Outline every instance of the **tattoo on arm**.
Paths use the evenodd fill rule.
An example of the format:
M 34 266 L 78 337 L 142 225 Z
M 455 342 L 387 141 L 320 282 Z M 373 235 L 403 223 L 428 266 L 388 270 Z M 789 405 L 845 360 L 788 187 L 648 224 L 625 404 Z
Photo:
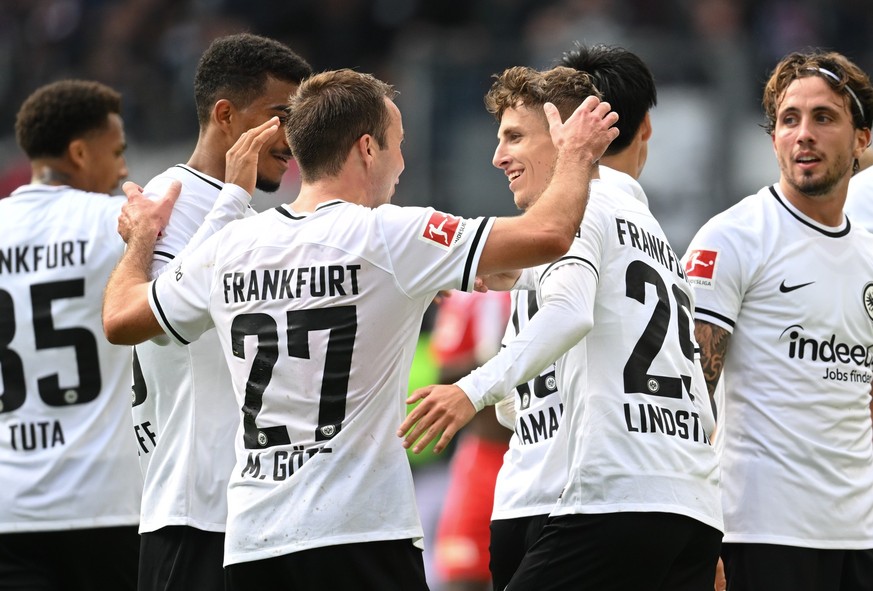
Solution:
M 701 349 L 701 362 L 710 397 L 713 398 L 716 386 L 721 376 L 725 361 L 725 357 L 731 335 L 728 331 L 708 322 L 697 320 L 695 324 L 695 337 Z

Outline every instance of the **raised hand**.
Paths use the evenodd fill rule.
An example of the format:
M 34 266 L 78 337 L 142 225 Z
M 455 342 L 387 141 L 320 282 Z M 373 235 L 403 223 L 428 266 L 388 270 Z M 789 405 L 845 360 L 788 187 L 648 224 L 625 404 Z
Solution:
M 226 157 L 225 182 L 235 184 L 241 187 L 251 195 L 254 191 L 256 184 L 259 153 L 262 147 L 278 132 L 280 125 L 278 117 L 273 117 L 260 125 L 243 133 L 228 151 Z
M 549 123 L 549 129 L 553 142 L 559 153 L 589 164 L 595 163 L 603 154 L 611 142 L 620 134 L 614 126 L 618 119 L 618 114 L 611 110 L 609 103 L 600 101 L 596 96 L 588 96 L 567 120 L 563 122 L 556 106 L 551 103 L 544 104 L 544 111 Z

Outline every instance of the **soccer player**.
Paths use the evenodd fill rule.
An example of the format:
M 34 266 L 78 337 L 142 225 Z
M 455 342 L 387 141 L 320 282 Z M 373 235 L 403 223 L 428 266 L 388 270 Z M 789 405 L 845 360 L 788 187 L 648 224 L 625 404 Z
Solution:
M 515 430 L 497 481 L 491 527 L 491 569 L 495 589 L 502 589 L 507 585 L 527 550 L 538 537 L 567 479 L 566 469 L 554 469 L 566 464 L 566 444 L 554 445 L 563 411 L 553 364 L 511 392 L 509 399 L 497 404 L 498 415 Z M 620 188 L 645 204 L 649 202 L 637 179 L 643 170 L 652 131 L 649 110 L 655 106 L 657 98 L 654 80 L 647 66 L 638 56 L 622 48 L 602 45 L 586 46 L 581 44 L 563 56 L 560 64 L 588 73 L 603 97 L 619 115 L 619 137 L 610 144 L 600 162 L 599 173 L 602 181 Z M 543 190 L 545 175 L 539 174 L 539 168 L 551 166 L 551 158 L 537 159 L 536 145 L 529 142 L 501 142 L 495 154 L 494 165 L 509 170 L 523 166 L 537 182 L 515 190 L 516 204 L 521 208 L 529 206 L 533 200 L 531 196 Z M 538 309 L 535 291 L 516 290 L 512 292 L 513 302 L 512 321 L 507 327 L 505 344 L 513 339 Z M 499 99 L 499 88 L 490 93 L 489 109 L 496 114 L 503 106 Z M 503 411 L 509 404 L 513 405 L 508 413 Z
M 141 484 L 129 414 L 131 349 L 108 344 L 99 321 L 101 293 L 125 246 L 116 234 L 117 220 L 125 199 L 108 196 L 127 174 L 120 94 L 96 81 L 67 80 L 40 87 L 24 101 L 16 117 L 16 139 L 31 163 L 32 181 L 0 201 L 0 367 L 2 374 L 0 406 L 0 590 L 135 590 L 139 542 L 137 531 Z
M 699 589 L 712 584 L 721 536 L 716 458 L 707 438 L 714 422 L 695 351 L 690 314 L 692 295 L 678 260 L 661 229 L 644 204 L 626 192 L 594 178 L 586 214 L 573 246 L 565 256 L 518 278 L 521 285 L 536 288 L 539 310 L 496 357 L 454 385 L 425 387 L 414 392 L 409 401 L 421 401 L 399 428 L 404 444 L 418 450 L 441 432 L 435 451 L 443 448 L 456 430 L 480 408 L 499 399 L 512 385 L 532 379 L 557 359 L 557 388 L 564 403 L 564 416 L 555 445 L 568 445 L 568 463 L 550 467 L 568 474 L 564 489 L 539 537 L 522 560 L 507 589 L 556 590 L 589 586 L 593 589 Z M 539 203 L 538 167 L 528 165 L 535 158 L 552 161 L 538 107 L 548 100 L 568 114 L 583 99 L 588 75 L 562 66 L 540 75 L 523 68 L 511 69 L 495 82 L 487 102 L 500 121 L 494 164 L 505 170 L 517 204 Z
M 133 343 L 165 332 L 181 344 L 194 340 L 214 324 L 230 369 L 243 420 L 236 439 L 237 461 L 228 490 L 228 522 L 225 562 L 232 589 L 269 587 L 277 580 L 293 581 L 298 589 L 426 589 L 421 551 L 413 543 L 422 537 L 405 450 L 392 435 L 404 415 L 403 394 L 423 312 L 440 289 L 471 290 L 477 273 L 493 273 L 552 260 L 569 248 L 584 211 L 592 167 L 617 132 L 611 128 L 618 116 L 592 95 L 562 124 L 552 105 L 546 106 L 558 154 L 551 183 L 537 204 L 520 217 L 464 219 L 426 208 L 400 208 L 388 204 L 404 166 L 402 153 L 403 127 L 392 87 L 366 74 L 340 69 L 306 79 L 290 102 L 286 133 L 301 172 L 302 186 L 295 202 L 227 226 L 150 284 L 141 269 L 160 226 L 161 216 L 139 216 L 150 207 L 128 183 L 132 203 L 120 221 L 129 246 L 105 293 L 104 327 L 111 341 Z
M 873 589 L 873 430 L 871 426 L 871 352 L 873 338 L 873 236 L 857 227 L 842 213 L 849 181 L 857 161 L 870 141 L 873 118 L 873 91 L 868 76 L 838 52 L 813 51 L 789 54 L 778 63 L 764 88 L 763 105 L 780 173 L 779 182 L 761 190 L 708 221 L 693 239 L 685 258 L 687 272 L 696 292 L 695 325 L 706 378 L 711 393 L 721 379 L 725 393 L 715 445 L 720 448 L 725 535 L 722 556 L 730 591 L 760 589 L 771 591 L 857 591 Z
M 223 551 L 227 512 L 226 489 L 234 463 L 233 441 L 239 414 L 226 364 L 222 361 L 217 332 L 208 330 L 197 342 L 187 345 L 147 342 L 135 347 L 133 417 L 144 483 L 140 530 L 142 539 L 139 591 L 224 590 Z M 174 180 L 183 186 L 172 218 L 154 248 L 150 272 L 152 278 L 165 271 L 176 272 L 175 258 L 202 226 L 217 201 L 228 173 L 225 154 L 246 131 L 277 117 L 284 122 L 288 98 L 311 70 L 308 64 L 283 43 L 248 33 L 217 38 L 202 55 L 195 75 L 194 90 L 200 134 L 187 164 L 176 164 L 146 184 L 145 194 L 160 196 Z M 283 133 L 276 133 L 262 146 L 257 162 L 257 189 L 275 192 L 292 156 Z M 237 209 L 228 209 L 228 217 L 253 214 L 248 194 L 231 184 L 224 189 L 236 198 Z M 198 241 L 210 232 L 201 231 Z

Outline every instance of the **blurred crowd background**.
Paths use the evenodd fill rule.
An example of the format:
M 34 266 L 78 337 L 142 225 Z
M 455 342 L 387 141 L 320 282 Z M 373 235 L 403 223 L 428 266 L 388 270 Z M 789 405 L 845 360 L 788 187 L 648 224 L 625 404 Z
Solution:
M 68 77 L 93 78 L 123 92 L 131 178 L 142 182 L 171 164 L 186 159 L 196 140 L 197 128 L 192 96 L 192 77 L 201 52 L 215 36 L 244 30 L 270 36 L 286 42 L 319 70 L 346 66 L 372 73 L 397 87 L 405 124 L 407 166 L 395 199 L 400 204 L 429 204 L 464 215 L 510 213 L 515 210 L 503 175 L 490 165 L 497 125 L 483 107 L 482 98 L 494 73 L 512 65 L 550 66 L 577 41 L 621 45 L 636 52 L 649 63 L 660 89 L 649 161 L 641 180 L 673 246 L 681 254 L 692 234 L 709 216 L 776 179 L 777 171 L 768 138 L 761 129 L 760 92 L 769 71 L 785 52 L 817 45 L 845 53 L 868 72 L 873 71 L 873 2 L 863 0 L 0 0 L 0 192 L 4 195 L 28 178 L 27 166 L 13 139 L 14 116 L 22 100 L 40 84 Z M 296 188 L 293 170 L 279 195 L 259 196 L 263 206 L 288 199 Z

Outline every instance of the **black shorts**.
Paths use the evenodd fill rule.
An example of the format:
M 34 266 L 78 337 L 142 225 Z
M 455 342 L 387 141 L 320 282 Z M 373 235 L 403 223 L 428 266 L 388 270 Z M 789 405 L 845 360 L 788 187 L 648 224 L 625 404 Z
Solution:
M 584 591 L 712 591 L 722 534 L 715 529 L 689 517 L 666 513 L 624 512 L 625 513 L 563 515 L 549 519 L 540 537 L 524 558 L 507 591 L 554 591 L 570 589 Z
M 227 567 L 228 591 L 307 591 L 344 590 L 367 591 L 427 591 L 422 551 L 413 545 L 411 539 L 337 545 L 311 549 L 262 560 L 232 564 Z
M 223 532 L 210 532 L 186 526 L 167 526 L 152 532 L 142 533 L 138 591 L 224 591 L 225 585 L 223 563 L 225 536 Z
M 135 591 L 140 538 L 136 526 L 100 528 L 42 532 L 10 533 L 0 534 L 0 591 Z
M 725 543 L 721 549 L 729 591 L 764 589 L 771 591 L 873 591 L 873 549 L 859 550 L 825 550 L 766 544 Z
M 490 528 L 491 533 L 490 546 L 490 566 L 494 591 L 502 591 L 510 581 L 525 554 L 538 538 L 549 517 L 548 514 L 541 515 L 491 521 Z

